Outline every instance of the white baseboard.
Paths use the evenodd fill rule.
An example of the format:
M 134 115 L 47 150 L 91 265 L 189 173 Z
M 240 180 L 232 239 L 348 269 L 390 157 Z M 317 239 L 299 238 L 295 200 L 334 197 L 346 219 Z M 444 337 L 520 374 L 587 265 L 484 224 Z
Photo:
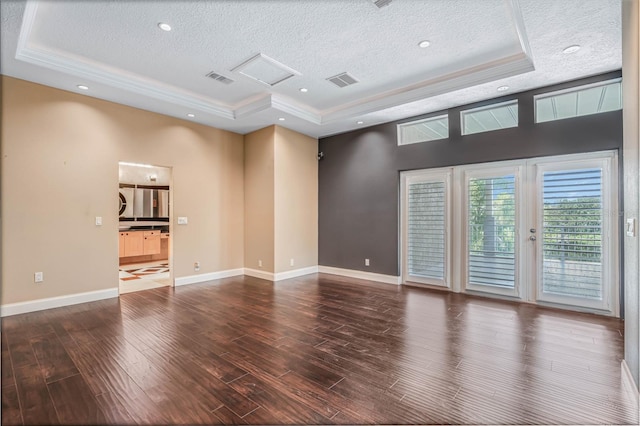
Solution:
M 399 285 L 403 282 L 401 276 L 394 276 L 381 274 L 362 271 L 345 269 L 326 266 L 318 266 L 318 272 L 323 273 L 343 276 L 348 277 L 379 282 L 388 284 Z
M 318 272 L 318 266 L 311 266 L 313 267 L 308 267 L 277 273 L 275 275 L 275 281 L 285 280 L 288 279 L 316 273 Z
M 635 409 L 637 412 L 640 408 L 640 393 L 638 387 L 635 383 L 628 365 L 625 360 L 622 360 L 621 365 L 621 379 L 623 387 L 625 391 L 629 398 L 636 404 Z
M 275 277 L 273 273 L 249 268 L 244 268 L 244 275 L 267 280 L 270 281 L 274 281 Z
M 194 275 L 175 278 L 175 287 L 180 286 L 204 282 L 219 279 L 243 275 L 244 273 L 244 268 L 237 268 L 239 269 L 234 269 Z
M 311 274 L 318 272 L 318 266 L 312 266 L 278 273 L 274 273 L 247 268 L 246 267 L 243 274 L 250 276 L 267 280 L 274 282 L 298 277 Z
M 3 317 L 38 311 L 66 306 L 112 298 L 118 297 L 119 293 L 118 287 L 108 289 L 68 295 L 17 303 L 7 304 L 0 306 L 0 316 Z

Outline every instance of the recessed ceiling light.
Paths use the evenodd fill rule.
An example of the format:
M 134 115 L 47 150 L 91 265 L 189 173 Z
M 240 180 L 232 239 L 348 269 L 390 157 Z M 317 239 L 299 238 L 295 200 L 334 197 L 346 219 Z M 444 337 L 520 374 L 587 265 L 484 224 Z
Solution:
M 89 88 L 88 86 L 84 85 L 77 85 L 77 88 L 83 90 L 88 90 Z
M 172 29 L 170 25 L 166 23 L 161 22 L 157 24 L 159 25 L 158 26 L 161 30 L 166 31 L 171 31 L 171 29 Z
M 431 42 L 427 40 L 423 40 L 418 43 L 418 46 L 421 48 L 426 48 L 430 46 Z
M 194 118 L 195 116 L 196 115 L 192 113 L 188 113 L 187 116 L 191 118 Z
M 362 121 L 357 121 L 357 124 L 362 125 L 360 124 L 364 124 L 364 122 Z
M 279 121 L 285 121 L 285 118 L 283 117 L 278 118 Z
M 561 51 L 565 54 L 569 54 L 577 52 L 582 47 L 579 45 L 572 45 L 567 47 Z
M 308 89 L 306 88 L 300 88 L 299 91 L 303 93 L 309 92 L 308 91 Z
M 505 91 L 509 89 L 509 86 L 505 85 L 501 86 L 499 86 L 496 90 L 500 92 Z

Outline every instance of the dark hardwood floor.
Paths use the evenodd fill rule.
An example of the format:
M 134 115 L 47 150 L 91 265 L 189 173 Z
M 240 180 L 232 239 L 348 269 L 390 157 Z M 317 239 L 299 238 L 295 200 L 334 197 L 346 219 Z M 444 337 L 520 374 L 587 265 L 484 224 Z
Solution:
M 163 288 L 127 294 L 119 298 L 4 318 L 2 322 L 2 424 L 361 424 L 366 423 L 543 424 L 638 424 L 638 413 L 621 386 L 620 363 L 623 352 L 623 322 L 614 319 L 442 292 L 362 282 L 329 275 L 312 275 L 273 284 L 256 278 L 241 277 L 176 288 Z

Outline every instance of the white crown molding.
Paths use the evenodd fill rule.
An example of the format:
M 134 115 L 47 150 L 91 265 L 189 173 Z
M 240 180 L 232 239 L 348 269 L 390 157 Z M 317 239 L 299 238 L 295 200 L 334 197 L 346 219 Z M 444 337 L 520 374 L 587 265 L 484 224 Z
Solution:
M 38 2 L 34 0 L 27 0 L 24 11 L 23 16 L 22 22 L 18 39 L 17 46 L 16 58 L 17 58 L 17 54 L 27 48 L 27 44 L 30 38 L 33 28 L 38 8 Z
M 302 119 L 317 125 L 322 125 L 322 117 L 320 113 L 310 111 L 286 99 L 281 96 L 276 95 L 272 95 L 271 99 L 273 108 L 280 111 Z
M 507 5 L 510 9 L 514 24 L 521 48 L 523 52 L 533 65 L 533 58 L 524 22 L 524 18 L 521 11 L 519 0 L 509 0 Z
M 29 47 L 17 50 L 16 59 L 36 65 L 78 77 L 84 80 L 94 81 L 112 87 L 135 93 L 144 96 L 182 106 L 190 110 L 212 114 L 223 118 L 234 119 L 234 114 L 231 108 L 219 105 L 212 100 L 200 97 L 185 91 L 166 84 L 99 64 L 92 61 L 78 59 L 58 53 Z
M 341 106 L 329 112 L 324 112 L 322 119 L 323 124 L 355 117 L 361 115 L 375 112 L 385 109 L 473 86 L 513 76 L 535 70 L 533 64 L 523 52 L 512 56 L 485 63 L 431 79 L 423 81 L 414 85 L 387 92 L 349 104 Z
M 119 293 L 119 288 L 111 288 L 102 290 L 67 295 L 30 301 L 8 304 L 0 306 L 0 316 L 3 317 L 32 312 L 61 307 L 83 303 L 91 302 L 105 299 L 118 297 Z
M 31 46 L 30 40 L 38 9 L 38 0 L 29 0 L 26 5 L 17 45 L 16 59 L 39 66 L 104 84 L 113 87 L 156 99 L 179 105 L 191 110 L 212 114 L 223 118 L 234 119 L 234 113 L 232 109 L 213 100 L 157 81 L 82 58 L 46 49 Z
M 504 57 L 428 79 L 418 83 L 382 93 L 321 111 L 300 105 L 282 96 L 270 94 L 253 100 L 246 100 L 238 103 L 236 107 L 223 104 L 215 100 L 139 75 L 76 56 L 33 45 L 30 40 L 38 9 L 38 0 L 27 0 L 17 46 L 16 59 L 119 89 L 151 98 L 182 106 L 195 113 L 204 113 L 231 120 L 243 119 L 264 111 L 273 110 L 283 112 L 315 125 L 319 126 L 383 110 L 449 92 L 531 71 L 535 69 L 520 7 L 518 0 L 506 0 L 521 49 L 521 53 Z
M 272 95 L 268 94 L 262 97 L 249 101 L 244 101 L 240 106 L 235 108 L 234 114 L 234 118 L 239 119 L 244 118 L 269 109 L 272 107 Z

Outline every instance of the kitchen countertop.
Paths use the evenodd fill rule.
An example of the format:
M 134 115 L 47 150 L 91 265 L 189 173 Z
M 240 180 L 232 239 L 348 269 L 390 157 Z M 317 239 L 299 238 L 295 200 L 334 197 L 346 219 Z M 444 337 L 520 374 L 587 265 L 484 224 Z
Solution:
M 132 222 L 126 221 L 128 222 L 119 222 L 119 231 L 126 231 L 131 229 L 129 228 L 144 227 L 152 227 L 150 226 L 157 227 L 164 226 L 168 227 L 170 224 L 169 222 L 155 221 L 130 221 Z

